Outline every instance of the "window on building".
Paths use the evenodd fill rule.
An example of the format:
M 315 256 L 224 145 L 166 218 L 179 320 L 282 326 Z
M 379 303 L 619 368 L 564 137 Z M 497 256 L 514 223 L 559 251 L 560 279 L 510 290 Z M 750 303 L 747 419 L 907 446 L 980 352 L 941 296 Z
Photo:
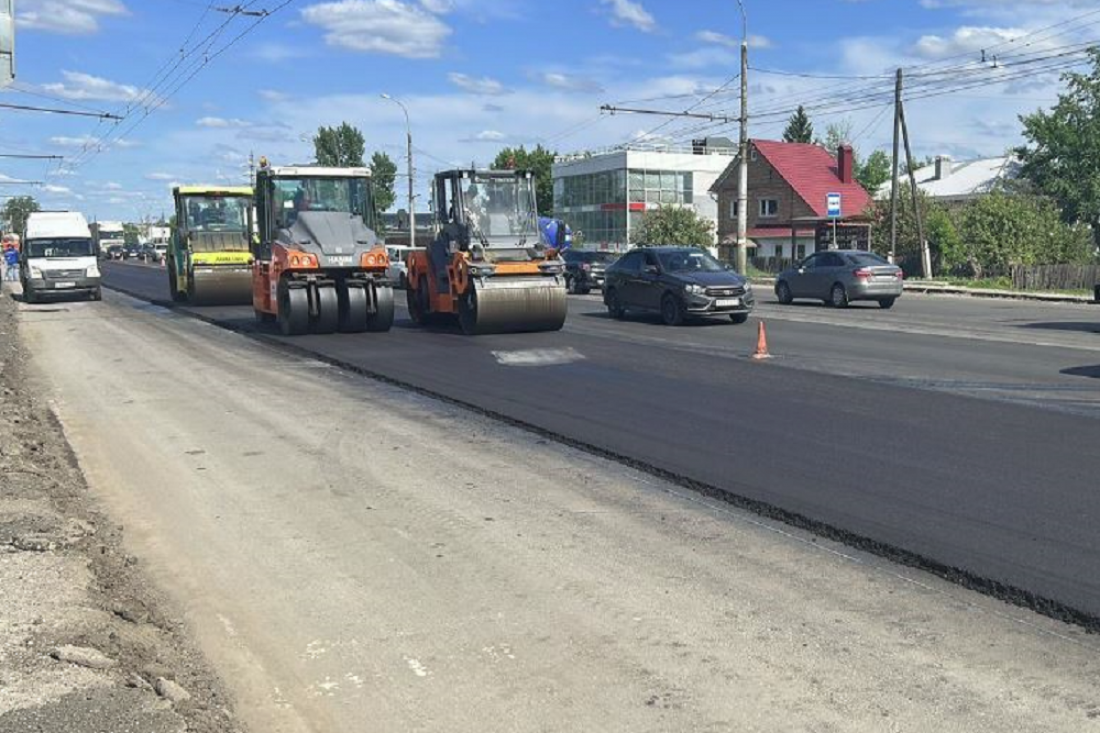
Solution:
M 773 250 L 773 256 L 778 259 L 778 258 L 782 258 L 783 250 L 783 246 L 780 244 L 775 244 Z
M 779 203 L 778 199 L 770 198 L 763 198 L 759 200 L 759 214 L 760 218 L 774 218 L 778 217 Z
M 738 215 L 739 203 L 738 199 L 734 198 L 729 203 L 729 218 L 732 220 L 737 219 Z
M 799 260 L 803 260 L 806 255 L 806 246 L 803 244 L 798 244 L 796 250 L 796 258 Z

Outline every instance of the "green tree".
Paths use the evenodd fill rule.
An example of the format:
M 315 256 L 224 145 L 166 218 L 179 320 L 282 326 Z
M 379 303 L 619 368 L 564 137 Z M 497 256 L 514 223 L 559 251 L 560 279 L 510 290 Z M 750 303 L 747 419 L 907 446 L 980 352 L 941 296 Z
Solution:
M 693 209 L 668 205 L 645 213 L 641 230 L 636 236 L 636 243 L 650 245 L 660 245 L 669 244 L 705 247 L 714 246 L 714 226 L 712 222 L 698 215 Z
M 814 132 L 812 123 L 803 106 L 800 104 L 796 111 L 791 115 L 787 126 L 783 134 L 783 141 L 790 143 L 812 143 L 814 136 Z
M 124 241 L 125 245 L 137 245 L 140 240 L 140 229 L 136 224 L 128 223 L 123 223 Z
M 395 162 L 384 152 L 379 151 L 374 153 L 371 158 L 372 179 L 377 208 L 380 212 L 389 210 L 393 205 L 396 199 L 395 185 L 397 169 Z
M 1062 77 L 1068 88 L 1049 112 L 1041 110 L 1020 117 L 1028 144 L 1017 149 L 1016 153 L 1022 162 L 1022 175 L 1031 181 L 1039 191 L 1053 198 L 1059 205 L 1063 219 L 1070 222 L 1083 221 L 1095 225 L 1100 224 L 1100 49 L 1089 49 L 1092 67 L 1087 73 L 1067 72 Z
M 20 235 L 24 232 L 27 217 L 30 213 L 40 211 L 40 204 L 32 196 L 18 196 L 10 199 L 5 203 L 0 215 L 7 224 L 6 230 Z
M 853 137 L 853 125 L 850 119 L 845 118 L 829 124 L 826 129 L 825 137 L 816 140 L 816 144 L 824 148 L 835 155 L 839 147 L 844 144 L 851 145 Z
M 872 196 L 876 195 L 879 188 L 886 182 L 890 180 L 891 172 L 891 159 L 884 151 L 876 150 L 861 164 L 857 163 L 855 167 L 855 175 L 858 181 Z
M 317 164 L 322 166 L 343 167 L 355 167 L 364 165 L 365 147 L 364 137 L 360 130 L 344 121 L 339 127 L 320 127 L 313 139 Z
M 536 181 L 536 193 L 538 213 L 543 216 L 551 216 L 553 209 L 553 191 L 552 168 L 556 153 L 545 149 L 541 144 L 529 151 L 523 146 L 516 148 L 506 147 L 498 153 L 492 165 L 492 169 L 525 169 L 533 171 Z

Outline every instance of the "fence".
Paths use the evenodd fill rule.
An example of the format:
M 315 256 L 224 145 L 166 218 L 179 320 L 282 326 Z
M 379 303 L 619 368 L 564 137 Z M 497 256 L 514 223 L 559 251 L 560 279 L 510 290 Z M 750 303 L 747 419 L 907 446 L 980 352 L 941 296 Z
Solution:
M 751 267 L 760 273 L 771 275 L 776 275 L 792 266 L 793 262 L 790 258 L 764 257 L 755 257 L 750 260 Z
M 1014 288 L 1024 290 L 1085 290 L 1092 291 L 1096 285 L 1100 283 L 1100 265 L 1086 265 L 1064 264 L 1057 265 L 1013 266 L 1011 274 Z

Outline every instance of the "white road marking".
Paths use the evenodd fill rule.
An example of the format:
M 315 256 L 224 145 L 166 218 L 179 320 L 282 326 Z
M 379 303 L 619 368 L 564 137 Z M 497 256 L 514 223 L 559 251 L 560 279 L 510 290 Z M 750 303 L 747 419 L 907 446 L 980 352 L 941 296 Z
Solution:
M 405 660 L 409 667 L 417 677 L 426 677 L 430 674 L 426 667 L 418 660 L 413 658 L 407 658 L 406 656 Z
M 584 360 L 585 356 L 571 347 L 559 349 L 534 349 L 518 351 L 496 351 L 492 352 L 498 363 L 505 366 L 526 367 L 536 367 L 562 365 Z

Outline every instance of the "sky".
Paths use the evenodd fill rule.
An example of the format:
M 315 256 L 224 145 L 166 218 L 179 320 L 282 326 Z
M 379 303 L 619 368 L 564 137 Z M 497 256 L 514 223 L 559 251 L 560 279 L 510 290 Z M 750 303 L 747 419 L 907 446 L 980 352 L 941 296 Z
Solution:
M 280 164 L 309 162 L 317 126 L 349 122 L 365 132 L 368 152 L 386 151 L 405 172 L 405 115 L 389 94 L 408 109 L 419 194 L 435 171 L 457 165 L 488 165 L 503 146 L 540 144 L 564 154 L 629 143 L 684 144 L 702 135 L 737 136 L 736 123 L 599 112 L 602 104 L 737 116 L 739 104 L 739 45 L 743 30 L 737 0 L 140 0 L 16 0 L 17 80 L 0 95 L 0 102 L 116 114 L 121 121 L 0 109 L 0 153 L 63 155 L 62 161 L 0 159 L 0 195 L 33 194 L 46 208 L 81 210 L 90 218 L 134 220 L 171 213 L 171 186 L 181 183 L 247 183 L 249 154 Z M 831 123 L 847 124 L 860 155 L 891 147 L 893 70 L 904 66 L 908 80 L 906 113 L 916 156 L 947 154 L 958 160 L 999 154 L 1022 142 L 1019 115 L 1054 103 L 1060 85 L 1056 66 L 1080 62 L 1083 44 L 1100 39 L 1100 6 L 1093 0 L 744 0 L 750 49 L 750 136 L 778 140 L 791 109 L 803 102 L 819 134 Z M 398 205 L 405 206 L 405 178 L 398 180 Z

